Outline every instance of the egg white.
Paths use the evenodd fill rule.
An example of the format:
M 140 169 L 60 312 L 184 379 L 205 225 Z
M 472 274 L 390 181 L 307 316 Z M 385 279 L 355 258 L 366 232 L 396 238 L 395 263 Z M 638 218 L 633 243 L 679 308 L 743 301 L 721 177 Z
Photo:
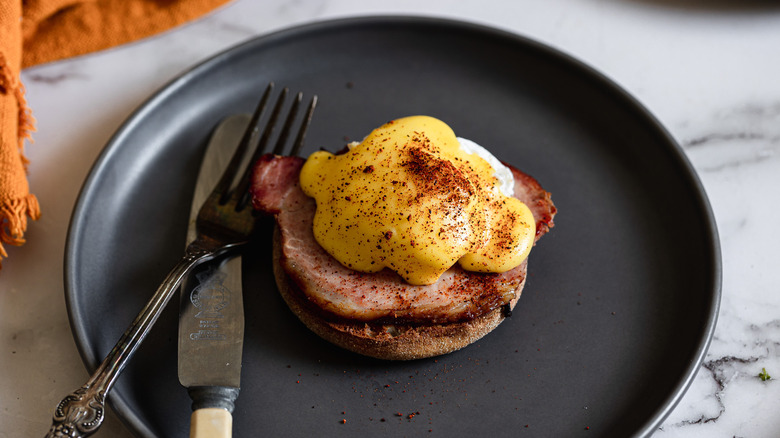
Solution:
M 498 180 L 498 187 L 500 191 L 504 196 L 511 197 L 514 195 L 514 179 L 511 170 L 505 166 L 493 155 L 486 149 L 478 144 L 470 140 L 464 138 L 458 137 L 461 149 L 470 154 L 476 154 L 486 161 L 494 169 L 495 175 Z

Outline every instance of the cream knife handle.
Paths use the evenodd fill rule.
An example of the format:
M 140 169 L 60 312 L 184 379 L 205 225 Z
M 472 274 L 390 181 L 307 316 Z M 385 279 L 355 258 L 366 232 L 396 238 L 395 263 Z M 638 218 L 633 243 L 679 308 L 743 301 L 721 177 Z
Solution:
M 232 414 L 225 409 L 219 408 L 204 408 L 193 411 L 191 416 L 190 433 L 189 438 L 232 438 Z
M 192 406 L 193 412 L 191 416 L 190 433 L 190 438 L 230 438 L 232 434 L 232 414 L 235 402 L 239 393 L 239 388 L 235 388 L 219 386 L 196 386 L 188 389 L 188 393 L 193 401 Z

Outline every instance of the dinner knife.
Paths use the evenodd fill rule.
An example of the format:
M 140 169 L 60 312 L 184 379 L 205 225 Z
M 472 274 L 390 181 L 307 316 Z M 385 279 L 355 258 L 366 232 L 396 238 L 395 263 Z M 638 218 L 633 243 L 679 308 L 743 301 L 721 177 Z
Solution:
M 192 401 L 192 412 L 190 426 L 190 438 L 228 438 L 232 436 L 232 412 L 239 392 L 244 330 L 244 317 L 241 276 L 241 255 L 226 258 L 222 263 L 212 263 L 197 271 L 185 281 L 181 289 L 178 350 L 178 374 L 180 383 L 187 388 Z M 203 158 L 193 197 L 187 240 L 187 245 L 196 238 L 195 220 L 201 206 L 222 174 L 234 152 L 249 121 L 249 116 L 237 115 L 224 119 L 213 132 Z

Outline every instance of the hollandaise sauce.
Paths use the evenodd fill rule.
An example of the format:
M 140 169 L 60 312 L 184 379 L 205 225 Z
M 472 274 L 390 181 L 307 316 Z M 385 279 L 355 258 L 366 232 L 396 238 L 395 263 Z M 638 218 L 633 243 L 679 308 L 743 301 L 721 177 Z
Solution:
M 336 155 L 323 151 L 316 152 L 308 158 L 300 174 L 301 189 L 317 203 L 312 230 L 317 242 L 340 263 L 353 270 L 370 273 L 389 268 L 413 285 L 432 284 L 448 269 L 458 262 L 465 270 L 480 272 L 504 272 L 518 266 L 527 256 L 534 242 L 535 222 L 531 212 L 520 200 L 502 193 L 494 166 L 478 155 L 464 150 L 451 128 L 440 120 L 425 116 L 414 116 L 394 120 L 378 128 L 344 154 Z

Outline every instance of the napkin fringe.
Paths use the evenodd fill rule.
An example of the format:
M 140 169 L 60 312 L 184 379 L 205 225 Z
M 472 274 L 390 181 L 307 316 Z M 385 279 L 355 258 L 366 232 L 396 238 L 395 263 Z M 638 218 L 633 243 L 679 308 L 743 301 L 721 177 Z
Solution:
M 24 235 L 27 229 L 27 217 L 36 220 L 40 217 L 40 208 L 37 198 L 30 192 L 22 196 L 14 198 L 8 198 L 0 200 L 0 269 L 2 269 L 2 259 L 8 256 L 3 243 L 20 246 L 25 242 Z M 24 140 L 32 141 L 31 135 L 34 130 L 34 120 L 25 98 L 25 90 L 22 83 L 18 80 L 9 66 L 4 55 L 0 52 L 0 94 L 12 93 L 17 102 L 18 110 L 18 142 L 17 146 L 24 171 L 26 174 L 29 161 L 23 153 Z
M 2 257 L 7 257 L 7 253 L 3 247 L 2 243 L 6 243 L 18 246 L 25 243 L 24 234 L 27 229 L 27 216 L 35 220 L 40 217 L 40 207 L 37 199 L 33 194 L 29 194 L 21 198 L 6 200 L 0 207 L 0 220 L 2 223 L 0 230 L 0 267 L 2 267 Z

